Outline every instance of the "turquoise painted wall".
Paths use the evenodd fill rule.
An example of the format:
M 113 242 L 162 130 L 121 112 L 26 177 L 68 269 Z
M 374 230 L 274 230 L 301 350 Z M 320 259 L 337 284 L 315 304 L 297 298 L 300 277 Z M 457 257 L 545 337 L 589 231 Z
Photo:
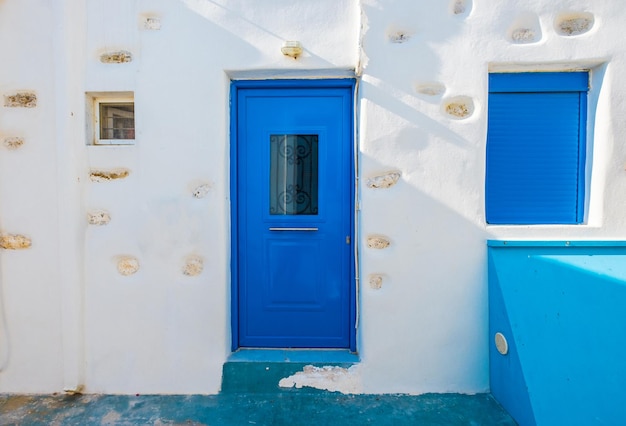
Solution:
M 623 424 L 626 418 L 626 363 L 624 359 L 626 348 L 626 242 L 533 242 L 489 241 L 490 384 L 493 395 L 521 425 L 558 425 Z M 508 352 L 504 356 L 497 350 L 494 335 L 502 332 L 508 344 Z

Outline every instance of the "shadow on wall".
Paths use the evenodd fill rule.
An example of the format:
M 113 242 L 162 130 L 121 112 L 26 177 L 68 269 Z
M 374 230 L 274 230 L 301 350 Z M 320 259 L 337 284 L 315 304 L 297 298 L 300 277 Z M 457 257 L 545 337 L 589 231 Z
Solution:
M 293 39 L 293 34 L 306 34 L 299 22 L 310 22 L 312 18 L 319 18 L 318 14 L 311 15 L 309 9 L 301 7 L 303 13 L 293 9 L 293 5 L 287 2 L 282 6 L 274 4 L 275 12 L 267 14 L 277 22 L 281 22 L 279 16 L 284 14 L 282 22 L 289 22 L 293 23 L 287 27 L 289 34 L 280 34 L 246 17 L 246 9 L 238 10 L 227 7 L 212 0 L 183 0 L 184 5 L 199 16 L 211 22 L 230 34 L 230 36 L 217 40 L 228 40 L 228 42 L 210 43 L 213 48 L 217 47 L 222 51 L 220 57 L 229 59 L 223 61 L 222 66 L 228 69 L 232 68 L 251 69 L 258 65 L 267 67 L 268 63 L 259 61 L 265 57 L 267 59 L 268 46 L 276 45 L 275 55 L 276 59 L 274 65 L 282 64 L 285 59 L 279 49 L 285 41 Z M 309 64 L 318 68 L 322 67 L 333 68 L 335 65 L 312 52 L 305 43 L 303 54 L 298 57 L 298 69 Z M 234 42 L 239 39 L 239 43 Z
M 456 15 L 448 3 L 434 6 L 419 1 L 401 9 L 378 10 L 373 2 L 362 5 L 368 21 L 363 39 L 363 80 L 361 84 L 361 173 L 363 183 L 373 176 L 396 171 L 402 175 L 397 184 L 385 189 L 372 189 L 362 184 L 361 230 L 364 239 L 373 234 L 387 236 L 391 244 L 383 250 L 370 249 L 362 243 L 362 352 L 364 359 L 364 389 L 382 389 L 386 392 L 479 392 L 488 390 L 487 289 L 486 233 L 484 226 L 484 141 L 471 140 L 473 132 L 478 135 L 476 120 L 469 119 L 472 111 L 462 117 L 447 113 L 445 108 L 446 82 L 437 80 L 441 77 L 440 55 L 434 50 L 436 46 L 457 34 L 469 9 Z M 399 353 L 410 354 L 410 359 L 399 363 L 397 368 L 367 370 L 367 365 L 383 365 L 391 359 L 398 359 Z M 465 125 L 469 126 L 467 136 L 455 131 Z
M 446 119 L 440 113 L 438 108 L 428 108 L 435 115 L 440 117 L 442 121 L 438 121 L 418 109 L 426 103 L 411 93 L 403 91 L 386 80 L 378 80 L 368 75 L 361 83 L 361 91 L 364 100 L 377 104 L 381 108 L 405 121 L 403 128 L 398 132 L 410 132 L 414 129 L 420 129 L 415 134 L 414 141 L 425 149 L 424 143 L 428 140 L 428 135 L 433 135 L 446 142 L 462 147 L 466 147 L 471 144 L 468 140 L 453 131 L 449 126 L 442 124 Z M 443 101 L 438 96 L 437 103 Z M 387 136 L 393 137 L 393 132 Z M 428 101 L 434 102 L 433 98 Z
M 245 19 L 242 15 L 236 13 L 210 0 L 183 0 L 184 8 L 173 4 L 170 15 L 163 25 L 163 31 L 167 31 L 168 25 L 176 28 L 178 48 L 173 51 L 186 56 L 190 55 L 190 49 L 197 52 L 192 54 L 197 57 L 207 56 L 214 62 L 217 58 L 220 63 L 212 66 L 222 68 L 225 63 L 230 62 L 235 58 L 243 58 L 251 64 L 257 62 L 262 56 L 261 50 L 257 47 L 255 41 L 279 37 L 274 34 Z M 180 12 L 187 10 L 187 15 Z M 189 17 L 194 17 L 190 22 Z
M 437 103 L 446 91 L 446 82 L 438 80 L 441 67 L 440 54 L 435 51 L 437 46 L 448 42 L 453 37 L 459 33 L 472 9 L 472 0 L 450 0 L 448 3 L 440 2 L 435 6 L 426 2 L 405 3 L 401 8 L 381 8 L 374 2 L 363 2 L 362 7 L 364 21 L 362 38 L 363 50 L 362 64 L 363 74 L 381 81 L 391 82 L 401 92 L 408 94 L 417 94 L 425 100 Z
M 363 381 L 365 390 L 374 389 L 385 392 L 415 393 L 428 392 L 479 392 L 488 390 L 487 292 L 485 231 L 451 208 L 401 178 L 396 185 L 383 189 L 361 188 L 363 207 L 361 214 L 362 245 L 362 285 L 361 338 L 360 347 L 364 362 Z M 366 239 L 372 234 L 385 235 L 391 243 L 386 249 L 368 248 Z M 367 169 L 389 169 L 389 165 L 363 153 Z M 368 369 L 368 366 L 388 365 L 390 359 L 398 359 L 398 367 Z M 400 361 L 399 353 L 410 354 L 410 360 Z
M 393 114 L 398 119 L 404 120 L 401 132 L 415 132 L 414 141 L 422 147 L 433 138 L 462 147 L 472 145 L 471 141 L 453 131 L 450 120 L 469 119 L 474 113 L 473 101 L 461 93 L 449 93 L 448 82 L 442 80 L 440 54 L 435 51 L 437 45 L 447 42 L 458 34 L 471 10 L 471 1 L 455 0 L 448 4 L 442 3 L 435 8 L 431 5 L 418 2 L 404 7 L 379 10 L 375 5 L 362 4 L 366 22 L 364 26 L 362 59 L 363 75 L 361 90 L 362 98 L 377 105 L 386 115 Z M 412 20 L 406 17 L 419 17 Z

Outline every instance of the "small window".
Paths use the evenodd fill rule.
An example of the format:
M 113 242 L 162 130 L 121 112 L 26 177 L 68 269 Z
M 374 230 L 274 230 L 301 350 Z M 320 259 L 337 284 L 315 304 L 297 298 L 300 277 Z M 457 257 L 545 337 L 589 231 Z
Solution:
M 100 143 L 107 143 L 104 141 L 109 141 L 109 143 L 119 143 L 122 141 L 135 140 L 134 102 L 99 102 L 99 114 L 98 118 L 99 124 L 99 135 Z
M 135 113 L 134 98 L 132 93 L 123 92 L 105 93 L 100 92 L 96 93 L 87 93 L 88 109 L 88 137 L 92 145 L 133 145 L 135 142 Z
M 486 220 L 488 224 L 582 224 L 584 217 L 587 92 L 589 79 L 586 72 L 565 73 L 537 73 L 493 74 L 489 76 L 489 112 L 486 157 L 486 180 L 485 184 Z

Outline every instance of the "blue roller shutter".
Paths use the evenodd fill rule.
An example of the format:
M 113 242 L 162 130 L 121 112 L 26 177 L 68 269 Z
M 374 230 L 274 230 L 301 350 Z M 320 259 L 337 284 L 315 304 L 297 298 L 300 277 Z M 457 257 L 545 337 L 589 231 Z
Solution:
M 491 224 L 574 224 L 582 222 L 584 215 L 584 176 L 586 113 L 586 101 L 588 86 L 588 73 L 542 73 L 490 74 L 489 112 L 486 160 L 486 221 Z

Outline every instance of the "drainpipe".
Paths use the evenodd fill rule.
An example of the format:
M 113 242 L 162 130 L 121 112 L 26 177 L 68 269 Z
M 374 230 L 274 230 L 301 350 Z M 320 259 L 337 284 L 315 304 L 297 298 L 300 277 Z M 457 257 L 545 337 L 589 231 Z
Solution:
M 353 123 L 354 128 L 353 132 L 354 136 L 354 150 L 353 154 L 354 158 L 354 171 L 355 175 L 354 188 L 354 248 L 355 284 L 356 288 L 355 297 L 356 297 L 355 304 L 356 314 L 355 323 L 355 329 L 358 331 L 360 319 L 360 254 L 359 250 L 360 240 L 360 192 L 359 194 L 360 182 L 359 155 L 359 102 L 360 75 L 357 75 L 355 86 L 353 103 L 354 109 Z
M 353 104 L 354 106 L 354 171 L 355 175 L 354 202 L 354 248 L 355 270 L 356 300 L 356 310 L 355 327 L 357 331 L 357 345 L 358 343 L 358 330 L 360 323 L 360 291 L 361 287 L 360 278 L 361 274 L 360 265 L 360 254 L 359 250 L 360 242 L 360 212 L 361 208 L 360 203 L 360 136 L 359 132 L 360 126 L 360 85 L 363 69 L 363 44 L 365 17 L 365 13 L 361 1 L 358 2 L 359 15 L 358 28 L 357 63 L 355 71 L 356 79 Z

